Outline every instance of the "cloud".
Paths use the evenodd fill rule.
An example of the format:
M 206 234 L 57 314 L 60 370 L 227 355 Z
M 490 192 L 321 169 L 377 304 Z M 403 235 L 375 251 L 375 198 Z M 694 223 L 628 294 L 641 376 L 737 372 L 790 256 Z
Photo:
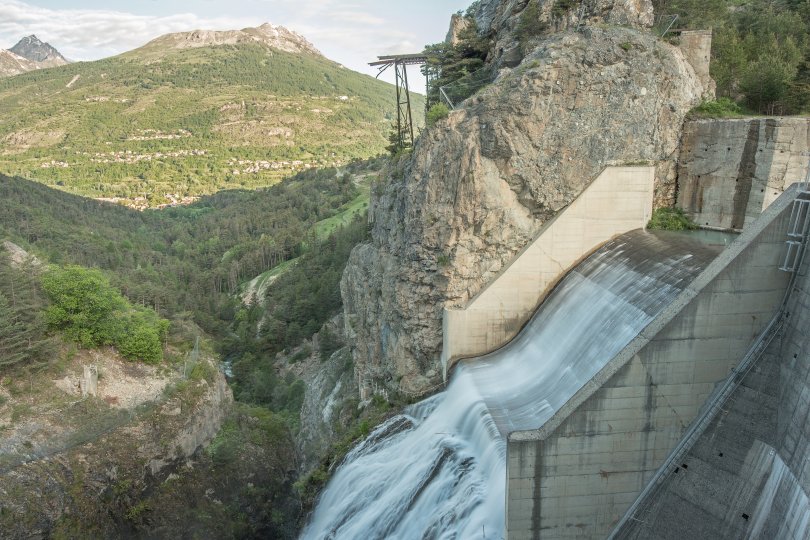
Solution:
M 333 11 L 329 13 L 331 19 L 352 25 L 358 25 L 381 26 L 387 23 L 385 19 L 372 14 L 358 11 Z
M 0 5 L 0 47 L 10 47 L 24 35 L 35 34 L 41 39 L 49 42 L 67 57 L 77 60 L 94 59 L 119 53 L 135 48 L 162 34 L 202 28 L 228 29 L 254 25 L 262 22 L 249 18 L 234 18 L 230 17 L 204 18 L 188 13 L 165 16 L 146 16 L 111 10 L 66 9 L 58 10 L 38 7 L 16 0 L 4 0 Z

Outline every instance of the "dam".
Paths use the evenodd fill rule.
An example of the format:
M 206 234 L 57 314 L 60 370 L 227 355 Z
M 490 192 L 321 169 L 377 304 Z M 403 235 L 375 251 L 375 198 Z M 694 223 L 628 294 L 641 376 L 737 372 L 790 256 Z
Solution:
M 788 187 L 806 176 L 810 125 L 806 118 L 769 116 L 721 118 L 703 106 L 716 98 L 710 70 L 711 31 L 687 32 L 672 40 L 656 39 L 636 48 L 628 35 L 612 45 L 594 46 L 602 28 L 586 24 L 516 62 L 491 92 L 481 92 L 416 149 L 410 167 L 384 187 L 374 208 L 373 240 L 359 251 L 345 280 L 347 333 L 359 342 L 353 351 L 361 401 L 388 393 L 420 396 L 446 385 L 446 390 L 382 427 L 337 468 L 306 533 L 312 537 L 471 538 L 807 538 L 807 497 L 810 490 L 807 349 L 805 229 L 792 225 L 806 188 Z M 597 285 L 582 272 L 612 242 L 645 226 L 656 208 L 678 208 L 701 227 L 739 233 L 733 242 L 676 287 L 657 307 L 639 306 L 629 289 L 611 295 L 610 280 Z M 528 4 L 492 1 L 477 16 L 497 33 L 512 36 L 521 7 Z M 562 293 L 576 280 L 589 297 L 579 305 Z M 594 58 L 593 51 L 618 52 L 617 58 Z M 613 2 L 612 6 L 639 7 L 641 2 Z M 644 292 L 645 276 L 633 282 Z
M 507 482 L 508 435 L 515 431 L 540 428 L 617 353 L 678 296 L 723 248 L 724 238 L 696 238 L 692 235 L 635 230 L 611 240 L 564 277 L 516 339 L 494 353 L 457 363 L 446 391 L 415 405 L 382 425 L 346 456 L 322 496 L 303 538 L 501 538 L 505 527 L 507 490 L 513 489 Z
M 650 538 L 681 538 L 685 529 L 698 537 L 754 537 L 776 531 L 771 537 L 808 538 L 810 514 L 806 498 L 808 427 L 790 413 L 792 406 L 806 411 L 810 376 L 806 368 L 806 299 L 806 277 L 808 261 L 800 257 L 807 234 L 809 203 L 806 184 L 768 182 L 772 200 L 761 203 L 754 195 L 761 187 L 752 181 L 749 217 L 734 241 L 639 231 L 650 215 L 651 169 L 643 167 L 608 168 L 540 233 L 467 307 L 445 312 L 445 347 L 442 356 L 448 388 L 384 423 L 345 457 L 322 495 L 302 538 Z M 685 207 L 717 229 L 741 197 L 737 194 L 705 210 L 703 197 Z M 695 512 L 704 518 L 684 526 L 679 512 Z M 708 489 L 727 492 L 720 503 L 701 495 Z M 726 437 L 725 450 L 708 459 L 718 438 Z M 562 278 L 536 272 L 553 262 Z M 787 341 L 797 352 L 789 359 L 781 348 Z

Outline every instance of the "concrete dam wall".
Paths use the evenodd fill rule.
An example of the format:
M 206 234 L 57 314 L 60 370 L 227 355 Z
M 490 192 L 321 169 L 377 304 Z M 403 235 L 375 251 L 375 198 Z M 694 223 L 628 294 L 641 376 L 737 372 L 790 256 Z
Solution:
M 554 284 L 574 265 L 614 236 L 645 226 L 651 216 L 653 188 L 655 171 L 654 167 L 608 167 L 590 184 L 576 200 L 542 228 L 533 241 L 485 288 L 461 310 L 445 309 L 443 317 L 443 338 L 442 361 L 445 375 L 460 358 L 479 356 L 491 352 L 512 340 L 531 317 Z
M 785 304 L 783 328 L 727 400 L 701 436 L 686 454 L 666 470 L 661 482 L 642 499 L 635 510 L 616 532 L 615 538 L 628 539 L 657 538 L 773 538 L 804 539 L 810 536 L 808 516 L 810 485 L 810 319 L 810 258 L 804 258 Z
M 510 433 L 508 440 L 507 477 L 507 536 L 510 540 L 526 538 L 601 538 L 607 536 L 683 435 L 718 382 L 728 375 L 780 306 L 788 283 L 788 274 L 778 271 L 784 249 L 792 198 L 788 193 L 776 201 L 655 320 L 565 405 L 539 430 Z
M 778 269 L 785 256 L 785 241 L 795 189 L 790 184 L 805 177 L 810 146 L 810 120 L 801 118 L 753 118 L 728 120 L 691 120 L 685 126 L 678 168 L 678 204 L 705 228 L 742 231 L 741 236 L 632 342 L 539 428 L 507 434 L 505 534 L 507 538 L 604 538 L 618 525 L 617 538 L 738 537 L 748 535 L 801 538 L 807 524 L 791 522 L 789 515 L 810 515 L 795 508 L 807 504 L 810 467 L 806 461 L 809 425 L 793 412 L 810 410 L 807 372 L 801 371 L 800 354 L 751 371 L 724 413 L 663 481 L 658 472 L 695 420 L 701 418 L 707 400 L 730 375 L 781 306 L 791 275 Z M 652 210 L 653 167 L 616 167 L 607 169 L 570 205 L 546 225 L 508 267 L 462 309 L 444 311 L 442 364 L 446 376 L 459 360 L 488 354 L 513 341 L 561 278 L 589 254 L 616 235 L 644 226 Z M 797 300 L 796 312 L 807 318 L 806 306 Z M 701 517 L 683 524 L 684 511 Z M 644 490 L 653 477 L 662 487 Z M 631 521 L 620 521 L 630 507 L 634 512 Z M 766 358 L 780 356 L 769 349 Z M 719 440 L 726 449 L 715 452 Z

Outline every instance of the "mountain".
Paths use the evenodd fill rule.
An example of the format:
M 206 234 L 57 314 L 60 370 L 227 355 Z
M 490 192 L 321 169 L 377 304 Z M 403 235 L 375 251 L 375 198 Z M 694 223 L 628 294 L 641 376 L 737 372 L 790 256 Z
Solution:
M 308 53 L 318 55 L 322 55 L 313 45 L 302 36 L 283 27 L 266 23 L 256 28 L 246 28 L 241 30 L 227 31 L 197 30 L 190 32 L 185 32 L 168 34 L 155 39 L 145 45 L 139 52 L 154 51 L 159 52 L 175 49 L 195 48 L 221 45 L 258 44 L 282 51 L 293 53 Z
M 294 172 L 309 168 L 340 165 L 384 152 L 395 109 L 394 89 L 388 84 L 352 71 L 322 56 L 307 40 L 283 27 L 269 25 L 228 32 L 202 31 L 165 35 L 122 55 L 93 62 L 79 62 L 44 71 L 31 72 L 11 78 L 0 79 L 0 172 L 30 178 L 80 195 L 114 200 L 136 208 L 183 202 L 227 188 L 252 188 L 270 185 Z M 424 103 L 418 95 L 413 106 L 417 111 Z
M 0 77 L 5 77 L 15 75 L 36 69 L 37 69 L 37 64 L 8 50 L 0 49 Z
M 35 35 L 23 37 L 14 47 L 8 50 L 0 49 L 0 77 L 7 77 L 39 69 L 60 66 L 69 63 L 54 47 L 38 39 Z
M 56 49 L 49 44 L 41 41 L 34 34 L 23 38 L 13 47 L 9 51 L 28 60 L 38 63 L 42 67 L 54 67 L 70 63 Z

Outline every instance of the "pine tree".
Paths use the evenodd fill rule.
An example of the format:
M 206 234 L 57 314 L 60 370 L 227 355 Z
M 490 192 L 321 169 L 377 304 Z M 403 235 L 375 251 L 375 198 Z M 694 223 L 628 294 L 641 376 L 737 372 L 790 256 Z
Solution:
M 52 343 L 46 334 L 46 328 L 42 318 L 44 303 L 37 281 L 38 274 L 35 267 L 29 261 L 18 267 L 13 266 L 5 253 L 0 253 L 0 367 L 18 364 L 24 364 L 28 367 L 39 365 L 46 360 Z
M 30 333 L 30 330 L 26 332 L 25 324 L 16 316 L 7 299 L 1 292 L 0 294 L 0 366 L 6 366 L 21 363 L 29 358 L 28 341 L 26 334 Z

